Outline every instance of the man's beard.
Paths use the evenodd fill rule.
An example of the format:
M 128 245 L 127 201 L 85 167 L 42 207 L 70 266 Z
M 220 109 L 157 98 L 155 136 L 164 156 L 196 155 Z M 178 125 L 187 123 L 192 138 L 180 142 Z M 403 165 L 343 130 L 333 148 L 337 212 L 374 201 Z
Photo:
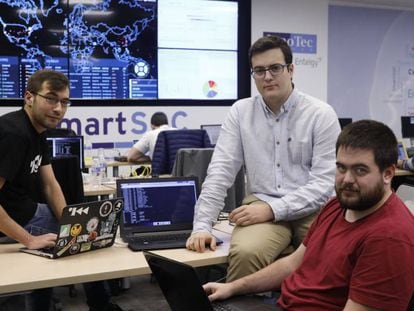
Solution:
M 335 189 L 340 206 L 344 209 L 348 209 L 358 211 L 363 211 L 368 209 L 380 202 L 384 195 L 385 190 L 382 184 L 378 183 L 372 188 L 368 191 L 361 193 L 361 190 L 356 189 L 349 185 L 339 186 L 335 185 Z M 345 190 L 354 191 L 354 194 L 359 196 L 350 198 L 344 198 L 342 191 Z

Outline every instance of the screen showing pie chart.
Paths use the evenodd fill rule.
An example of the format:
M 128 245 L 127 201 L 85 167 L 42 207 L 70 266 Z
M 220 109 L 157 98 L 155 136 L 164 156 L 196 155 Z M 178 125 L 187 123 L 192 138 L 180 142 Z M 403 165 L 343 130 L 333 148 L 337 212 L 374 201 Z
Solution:
M 208 98 L 214 98 L 218 93 L 218 89 L 217 85 L 215 81 L 209 80 L 210 81 L 205 82 L 203 86 L 203 91 L 204 95 Z

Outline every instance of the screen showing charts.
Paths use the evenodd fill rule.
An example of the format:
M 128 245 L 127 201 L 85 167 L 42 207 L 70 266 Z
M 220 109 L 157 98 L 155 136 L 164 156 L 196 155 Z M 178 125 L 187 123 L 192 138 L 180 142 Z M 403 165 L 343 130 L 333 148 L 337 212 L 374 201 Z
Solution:
M 28 77 L 38 69 L 47 68 L 64 72 L 71 80 L 71 99 L 127 99 L 131 100 L 146 99 L 180 99 L 205 100 L 238 99 L 238 33 L 239 1 L 181 0 L 144 0 L 126 1 L 104 0 L 97 1 L 61 0 L 46 1 L 0 0 L 0 94 L 0 98 L 10 99 L 23 97 Z

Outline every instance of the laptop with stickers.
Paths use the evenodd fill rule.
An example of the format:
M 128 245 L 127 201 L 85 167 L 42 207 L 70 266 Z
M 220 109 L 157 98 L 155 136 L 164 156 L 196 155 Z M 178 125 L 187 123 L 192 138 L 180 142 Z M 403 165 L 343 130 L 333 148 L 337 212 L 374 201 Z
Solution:
M 55 246 L 50 248 L 38 249 L 35 250 L 24 248 L 19 249 L 23 252 L 54 259 L 109 247 L 113 245 L 116 235 L 123 207 L 123 198 L 117 198 L 100 201 L 88 202 L 66 206 L 63 210 L 59 225 L 59 230 Z

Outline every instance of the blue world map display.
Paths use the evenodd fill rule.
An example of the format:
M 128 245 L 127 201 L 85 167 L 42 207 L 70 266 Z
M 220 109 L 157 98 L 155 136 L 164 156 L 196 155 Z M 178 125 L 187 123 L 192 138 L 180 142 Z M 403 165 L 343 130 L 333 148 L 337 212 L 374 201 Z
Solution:
M 25 89 L 27 78 L 35 71 L 41 68 L 51 68 L 67 74 L 71 81 L 71 98 L 130 99 L 139 98 L 152 99 L 157 98 L 157 7 L 156 1 L 119 0 L 83 1 L 58 0 L 38 1 L 31 0 L 27 1 L 0 0 L 0 98 L 21 98 Z

